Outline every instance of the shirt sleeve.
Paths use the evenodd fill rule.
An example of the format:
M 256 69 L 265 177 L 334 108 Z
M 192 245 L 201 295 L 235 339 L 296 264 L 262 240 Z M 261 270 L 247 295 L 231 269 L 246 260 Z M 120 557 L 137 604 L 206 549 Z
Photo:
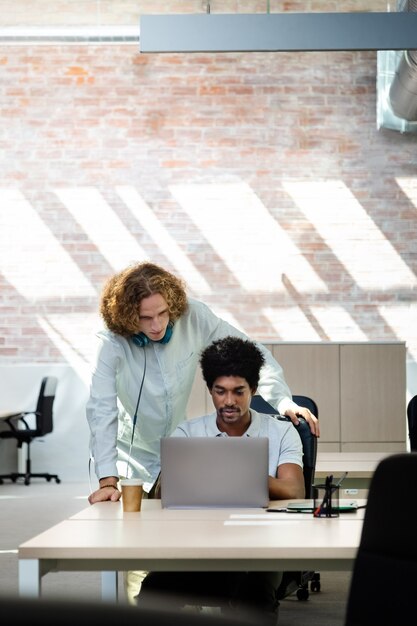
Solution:
M 118 417 L 118 409 L 116 387 L 116 374 L 117 364 L 120 357 L 117 353 L 116 347 L 108 338 L 99 337 L 99 342 L 95 365 L 93 371 L 89 397 L 86 407 L 86 415 L 90 430 L 90 447 L 95 465 L 95 472 L 98 478 L 109 476 L 118 476 L 117 465 L 117 445 Z
M 298 433 L 292 423 L 288 423 L 288 427 L 282 437 L 278 465 L 279 466 L 285 463 L 293 463 L 303 467 L 302 458 L 303 452 L 301 439 Z
M 258 393 L 276 409 L 280 413 L 284 414 L 287 409 L 294 405 L 292 398 L 291 392 L 285 380 L 283 369 L 267 348 L 257 341 L 252 340 L 261 351 L 265 359 L 265 363 L 260 372 L 260 380 L 258 388 Z M 208 306 L 201 302 L 193 301 L 196 308 L 196 313 L 199 317 L 201 322 L 204 326 L 204 330 L 206 334 L 206 346 L 213 341 L 229 335 L 239 337 L 246 340 L 250 339 L 247 335 L 230 324 L 226 321 L 216 316 Z
M 177 426 L 170 436 L 173 437 L 188 437 L 190 436 L 188 432 L 185 424 L 179 424 L 181 425 Z

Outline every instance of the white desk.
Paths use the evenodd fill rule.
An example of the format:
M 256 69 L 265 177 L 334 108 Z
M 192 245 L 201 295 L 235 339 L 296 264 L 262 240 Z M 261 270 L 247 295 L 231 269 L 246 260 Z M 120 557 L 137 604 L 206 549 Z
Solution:
M 319 452 L 317 458 L 315 476 L 315 484 L 323 483 L 327 475 L 333 474 L 335 479 L 341 476 L 347 471 L 348 475 L 341 485 L 340 492 L 340 498 L 353 497 L 367 497 L 370 481 L 379 462 L 384 458 L 395 453 L 391 452 Z M 349 496 L 346 492 L 346 488 L 349 492 Z
M 136 521 L 139 515 L 142 519 L 153 520 L 179 520 L 194 521 L 201 520 L 208 521 L 212 520 L 239 519 L 256 520 L 267 522 L 270 518 L 275 520 L 288 520 L 293 518 L 299 521 L 311 521 L 311 515 L 307 514 L 269 513 L 262 509 L 200 509 L 161 509 L 160 500 L 145 500 L 141 513 L 124 513 L 120 502 L 101 502 L 88 507 L 71 516 L 70 520 L 117 520 Z M 366 510 L 362 508 L 355 512 L 343 515 L 343 519 L 363 519 Z M 286 507 L 288 500 L 282 500 L 271 503 L 271 508 L 277 508 L 281 509 Z M 366 505 L 366 499 L 355 499 L 360 506 Z
M 117 600 L 117 572 L 131 570 L 201 571 L 240 570 L 264 571 L 287 570 L 350 570 L 353 565 L 362 530 L 363 511 L 345 514 L 333 519 L 315 519 L 309 514 L 269 513 L 262 509 L 182 510 L 162 510 L 159 500 L 144 500 L 141 513 L 123 514 L 120 503 L 102 503 L 91 506 L 19 546 L 19 591 L 21 595 L 36 596 L 40 594 L 42 576 L 51 571 L 102 571 L 102 599 Z M 286 504 L 282 501 L 271 504 L 280 507 Z
M 337 475 L 343 474 L 347 470 L 349 476 L 357 478 L 371 478 L 379 462 L 384 458 L 394 453 L 390 452 L 322 452 L 318 453 L 316 465 L 316 476 L 323 477 L 330 473 Z

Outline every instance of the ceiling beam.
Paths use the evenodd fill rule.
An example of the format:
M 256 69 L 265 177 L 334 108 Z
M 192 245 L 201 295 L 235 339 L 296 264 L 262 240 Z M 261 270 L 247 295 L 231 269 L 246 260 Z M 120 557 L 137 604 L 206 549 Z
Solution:
M 371 12 L 369 13 L 294 13 L 260 14 L 224 14 L 144 15 L 140 17 L 140 52 L 145 53 L 168 52 L 229 52 L 326 51 L 373 50 L 396 50 L 417 49 L 417 12 L 403 12 L 383 13 Z

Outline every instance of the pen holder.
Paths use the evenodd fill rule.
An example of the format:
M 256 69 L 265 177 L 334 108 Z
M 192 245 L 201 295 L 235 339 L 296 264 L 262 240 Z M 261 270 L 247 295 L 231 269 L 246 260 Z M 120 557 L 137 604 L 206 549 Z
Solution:
M 339 486 L 332 484 L 328 485 L 323 484 L 315 486 L 315 492 L 313 513 L 314 517 L 323 517 L 328 518 L 339 517 Z

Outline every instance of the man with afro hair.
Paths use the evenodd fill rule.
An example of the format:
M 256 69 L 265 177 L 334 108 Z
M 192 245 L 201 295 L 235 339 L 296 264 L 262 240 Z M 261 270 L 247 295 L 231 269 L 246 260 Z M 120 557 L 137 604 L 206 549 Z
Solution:
M 302 447 L 301 440 L 292 423 L 278 420 L 274 416 L 258 413 L 250 408 L 251 400 L 257 389 L 261 369 L 264 362 L 263 354 L 253 342 L 232 336 L 227 336 L 213 342 L 201 353 L 200 362 L 203 376 L 212 398 L 215 410 L 211 414 L 184 421 L 177 426 L 172 436 L 193 437 L 221 437 L 230 436 L 269 437 L 269 466 L 268 471 L 270 500 L 301 498 L 305 496 L 302 463 Z M 186 604 L 192 605 L 199 602 L 202 596 L 219 599 L 219 605 L 226 606 L 234 614 L 243 618 L 252 617 L 261 625 L 277 625 L 279 601 L 276 594 L 282 577 L 282 572 L 150 572 L 143 582 L 141 592 L 137 598 L 139 606 L 162 601 L 177 607 Z

